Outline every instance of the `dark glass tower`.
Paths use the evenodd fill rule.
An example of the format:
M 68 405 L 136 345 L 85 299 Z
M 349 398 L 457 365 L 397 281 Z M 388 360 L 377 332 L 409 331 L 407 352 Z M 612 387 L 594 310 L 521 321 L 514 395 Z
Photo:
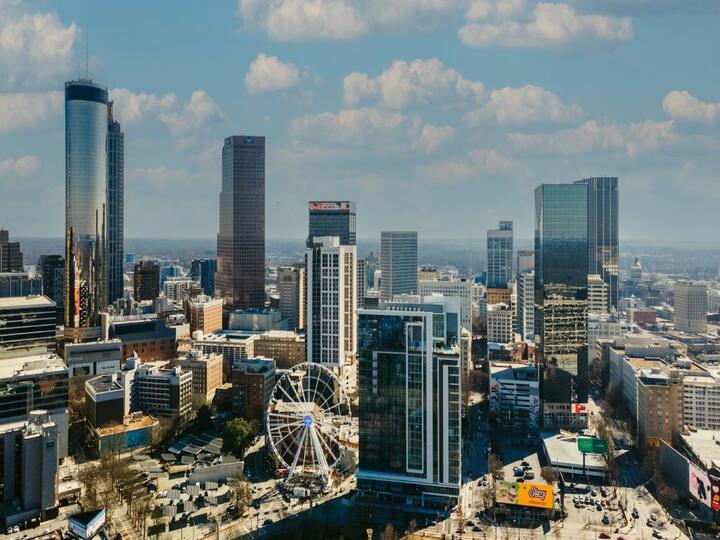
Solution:
M 619 302 L 619 200 L 618 177 L 595 177 L 580 180 L 575 183 L 587 185 L 588 243 L 588 273 L 600 275 L 608 286 L 608 310 L 617 309 Z
M 19 242 L 10 242 L 8 230 L 0 229 L 0 272 L 23 272 L 23 254 L 22 254 Z
M 513 221 L 500 221 L 498 229 L 487 230 L 487 288 L 506 288 L 512 279 L 513 269 Z
M 217 270 L 215 282 L 216 297 L 223 298 L 228 309 L 262 308 L 265 302 L 264 282 L 265 266 L 265 138 L 253 136 L 233 136 L 225 139 L 222 154 L 222 190 L 220 194 L 220 224 L 217 245 Z
M 107 202 L 108 180 L 108 94 L 106 88 L 88 80 L 66 82 L 65 88 L 66 168 L 66 220 L 65 235 L 66 259 L 65 282 L 65 323 L 66 335 L 72 340 L 94 337 L 97 332 L 88 330 L 100 326 L 100 310 L 107 304 Z
M 544 406 L 543 422 L 546 427 L 580 427 L 587 419 L 582 404 L 587 403 L 587 277 L 588 273 L 587 204 L 587 186 L 583 184 L 543 184 L 535 189 L 535 293 L 538 319 L 535 331 L 540 334 L 541 390 Z
M 309 232 L 306 244 L 308 248 L 312 247 L 314 237 L 328 237 L 335 236 L 340 237 L 340 245 L 356 245 L 356 207 L 353 201 L 310 201 L 309 206 Z
M 215 284 L 215 275 L 217 268 L 217 263 L 216 259 L 196 259 L 191 262 L 191 271 L 190 275 L 193 280 L 199 283 L 205 295 L 210 296 L 214 296 Z
M 43 283 L 43 294 L 55 302 L 57 310 L 57 322 L 62 323 L 64 317 L 65 273 L 65 259 L 60 255 L 41 255 L 39 259 L 39 265 Z
M 119 123 L 113 116 L 112 102 L 108 110 L 108 200 L 108 304 L 112 303 L 117 299 L 123 297 L 124 226 L 124 136 Z

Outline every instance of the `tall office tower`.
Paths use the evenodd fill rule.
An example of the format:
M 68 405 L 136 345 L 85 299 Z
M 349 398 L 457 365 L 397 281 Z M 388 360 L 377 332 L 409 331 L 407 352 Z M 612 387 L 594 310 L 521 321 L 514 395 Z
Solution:
M 526 272 L 534 272 L 535 264 L 535 258 L 533 250 L 518 250 L 517 255 L 517 267 L 516 271 L 518 274 Z
M 108 94 L 106 88 L 88 80 L 69 81 L 65 85 L 66 176 L 65 279 L 65 334 L 69 341 L 76 341 L 99 336 L 100 312 L 107 304 L 107 282 L 108 156 Z
M 500 221 L 498 229 L 492 229 L 487 231 L 487 288 L 506 288 L 512 279 L 513 271 L 513 221 Z
M 582 427 L 587 421 L 586 407 L 588 390 L 587 357 L 587 291 L 588 285 L 587 228 L 587 184 L 542 184 L 535 189 L 535 298 L 537 306 L 537 322 L 535 331 L 540 333 L 541 393 L 544 404 L 543 420 L 545 427 Z
M 305 257 L 306 279 L 306 323 L 307 361 L 320 363 L 328 366 L 339 367 L 346 366 L 356 351 L 356 318 L 355 313 L 357 293 L 357 278 L 356 247 L 351 245 L 341 245 L 338 237 L 314 237 L 312 247 L 306 249 Z
M 335 236 L 339 237 L 341 245 L 356 245 L 356 204 L 351 201 L 310 201 L 309 206 L 309 223 L 307 243 L 307 247 L 312 247 L 313 237 L 330 237 Z
M 374 283 L 375 273 L 379 270 L 380 264 L 379 258 L 371 251 L 364 259 L 365 263 L 365 270 L 366 290 L 374 287 Z
M 133 278 L 133 286 L 134 298 L 136 301 L 153 300 L 160 295 L 160 269 L 158 264 L 152 261 L 144 260 L 134 265 Z
M 609 288 L 608 284 L 604 281 L 600 275 L 594 274 L 588 274 L 588 311 L 595 313 L 607 313 L 609 302 L 608 303 Z
M 64 318 L 64 303 L 65 285 L 64 281 L 65 277 L 65 259 L 60 255 L 41 255 L 38 262 L 39 267 L 43 282 L 43 289 L 44 295 L 51 299 L 56 304 L 57 314 L 57 322 L 61 324 Z
M 575 183 L 587 185 L 588 251 L 589 256 L 588 267 L 588 274 L 598 274 L 608 285 L 608 310 L 617 309 L 619 301 L 619 201 L 618 177 L 596 177 L 579 180 Z
M 445 333 L 432 321 L 444 319 L 441 305 L 429 303 L 410 305 L 388 303 L 381 309 L 358 310 L 359 443 L 362 448 L 357 473 L 357 488 L 361 497 L 380 498 L 386 501 L 447 510 L 457 504 L 460 492 L 462 444 L 461 427 L 461 362 L 458 346 L 447 341 Z
M 199 283 L 203 290 L 205 295 L 210 296 L 214 296 L 215 284 L 215 274 L 217 270 L 217 259 L 202 259 L 196 259 L 191 262 L 191 279 Z
M 181 278 L 183 275 L 183 268 L 177 265 L 167 265 L 159 267 L 159 283 L 161 288 L 167 280 L 175 278 Z
M 366 263 L 365 259 L 359 258 L 357 260 L 357 295 L 356 306 L 358 310 L 364 307 L 365 298 L 367 290 L 365 271 L 366 271 Z
M 295 330 L 304 327 L 304 320 L 303 315 L 304 311 L 305 283 L 305 269 L 302 267 L 280 267 L 277 272 L 277 287 L 279 298 L 279 310 L 284 318 L 288 319 L 288 329 Z
M 533 341 L 535 337 L 534 314 L 535 303 L 534 302 L 534 271 L 525 271 L 517 274 L 517 288 L 516 305 L 517 331 L 520 335 L 522 340 Z
M 418 233 L 414 231 L 382 231 L 381 236 L 381 300 L 391 300 L 394 295 L 403 294 L 416 294 L 418 290 Z
M 124 249 L 124 134 L 121 129 L 120 123 L 114 118 L 112 102 L 110 102 L 108 108 L 108 128 L 107 143 L 108 169 L 108 190 L 107 194 L 108 204 L 108 229 L 107 233 L 108 251 L 108 283 L 107 287 L 109 304 L 124 296 L 124 276 L 123 271 Z
M 265 137 L 233 136 L 225 139 L 222 151 L 222 190 L 220 194 L 220 226 L 217 242 L 217 269 L 215 285 L 216 295 L 224 300 L 228 309 L 263 308 L 265 303 L 264 279 L 265 273 Z
M 37 276 L 31 278 L 27 272 L 6 272 L 0 274 L 0 298 L 5 298 L 18 296 L 43 295 L 43 287 L 42 278 Z
M 0 272 L 23 272 L 23 255 L 20 249 L 20 242 L 10 242 L 8 230 L 0 229 Z
M 704 283 L 685 281 L 677 281 L 674 286 L 673 302 L 674 312 L 673 320 L 675 329 L 683 332 L 694 333 L 703 333 L 707 332 L 707 323 L 708 303 L 706 286 Z

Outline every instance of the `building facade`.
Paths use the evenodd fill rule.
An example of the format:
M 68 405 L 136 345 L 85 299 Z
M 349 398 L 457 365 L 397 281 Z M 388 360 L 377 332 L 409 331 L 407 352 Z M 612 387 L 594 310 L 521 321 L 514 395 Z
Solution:
M 10 242 L 9 237 L 9 231 L 0 228 L 0 272 L 21 272 L 24 270 L 23 261 L 23 254 L 22 254 L 19 241 Z
M 225 139 L 222 151 L 222 190 L 220 194 L 220 227 L 217 244 L 217 271 L 215 281 L 216 296 L 220 297 L 230 309 L 263 308 L 265 303 L 264 279 L 265 273 L 265 138 L 253 136 L 233 136 Z
M 160 268 L 158 264 L 152 261 L 145 260 L 139 262 L 134 265 L 133 276 L 133 296 L 136 301 L 153 300 L 160 296 Z
M 51 300 L 44 296 L 18 297 L 0 298 L 0 359 L 45 353 L 56 350 L 56 306 Z
M 107 304 L 112 304 L 116 299 L 124 297 L 124 275 L 123 271 L 124 251 L 124 134 L 119 123 L 113 113 L 113 103 L 110 101 L 108 108 L 108 131 L 107 135 L 108 181 L 107 201 L 108 205 L 108 219 L 107 244 L 108 256 L 107 285 L 108 295 Z
M 279 298 L 279 309 L 283 318 L 287 319 L 289 329 L 296 330 L 304 327 L 305 283 L 305 269 L 302 267 L 280 267 L 277 271 L 277 287 Z
M 542 184 L 535 189 L 535 270 L 536 334 L 540 334 L 541 394 L 544 405 L 544 427 L 581 427 L 587 418 L 588 381 L 587 364 L 587 323 L 588 247 L 587 184 Z
M 232 370 L 233 402 L 233 407 L 237 413 L 250 421 L 257 421 L 262 427 L 265 423 L 265 416 L 275 383 L 276 374 L 274 360 L 266 358 L 255 358 L 251 359 L 243 359 L 235 363 Z
M 215 274 L 217 270 L 217 259 L 196 259 L 191 262 L 191 271 L 190 276 L 193 281 L 199 283 L 204 292 L 204 294 L 211 297 L 214 296 L 215 286 Z
M 435 294 L 458 298 L 460 301 L 460 323 L 462 327 L 468 330 L 472 330 L 472 297 L 473 293 L 472 289 L 473 283 L 467 279 L 461 279 L 456 281 L 438 280 L 419 280 L 418 284 L 419 288 L 419 295 L 424 296 Z
M 122 342 L 117 339 L 102 341 L 96 341 L 84 343 L 66 344 L 64 351 L 65 361 L 68 367 L 70 377 L 81 377 L 101 374 L 115 371 L 120 369 L 122 361 Z
M 190 326 L 190 332 L 200 331 L 206 334 L 222 329 L 223 303 L 221 299 L 214 299 L 204 295 L 196 298 L 188 303 Z
M 516 303 L 516 308 L 517 332 L 520 336 L 521 340 L 534 342 L 535 334 L 534 272 L 531 270 L 518 273 L 516 279 L 517 286 Z
M 338 237 L 315 237 L 311 248 L 306 249 L 305 260 L 306 276 L 306 307 L 307 361 L 320 363 L 327 366 L 340 367 L 349 364 L 356 351 L 356 321 L 355 314 L 357 295 L 357 278 L 356 247 L 352 245 L 341 245 Z
M 492 229 L 487 231 L 487 288 L 506 288 L 512 279 L 513 273 L 513 221 L 500 221 L 498 229 Z
M 200 398 L 206 403 L 212 403 L 216 389 L 222 385 L 223 381 L 223 359 L 222 355 L 218 353 L 204 354 L 197 350 L 190 350 L 184 358 L 177 361 L 175 365 L 180 366 L 185 371 L 190 371 L 192 374 L 192 393 L 196 396 Z
M 438 315 L 433 309 L 407 309 L 398 304 L 393 309 L 359 310 L 358 366 L 359 374 L 359 442 L 361 449 L 357 474 L 357 488 L 360 496 L 392 503 L 419 507 L 447 509 L 457 504 L 460 492 L 462 444 L 461 431 L 461 375 L 460 356 L 456 349 L 435 347 L 436 339 L 445 340 L 445 335 L 439 335 L 434 320 Z
M 60 255 L 41 255 L 39 259 L 38 264 L 42 278 L 43 294 L 56 303 L 57 317 L 57 323 L 62 324 L 64 319 L 65 269 L 65 259 Z
M 100 310 L 107 306 L 108 290 L 107 232 L 108 228 L 108 96 L 107 89 L 89 80 L 69 81 L 65 85 L 66 224 L 65 229 L 65 332 L 69 342 L 96 336 L 100 321 Z
M 506 304 L 493 304 L 488 306 L 487 315 L 487 336 L 488 342 L 501 343 L 510 343 L 514 341 L 513 324 L 513 314 L 511 308 Z
M 707 289 L 704 283 L 684 281 L 679 281 L 675 283 L 673 291 L 673 306 L 674 310 L 673 319 L 675 330 L 691 333 L 703 333 L 707 332 L 707 320 L 708 304 Z
M 381 236 L 381 257 L 380 261 L 381 281 L 381 300 L 390 300 L 397 294 L 416 294 L 418 290 L 418 235 L 416 231 L 382 231 Z
M 8 272 L 4 273 L 0 273 L 0 298 L 5 298 L 22 296 L 43 295 L 43 282 L 41 276 L 30 277 L 28 273 L 22 272 Z
M 337 236 L 341 245 L 356 245 L 356 204 L 351 201 L 309 201 L 309 222 L 307 244 L 308 248 L 312 247 L 313 238 Z

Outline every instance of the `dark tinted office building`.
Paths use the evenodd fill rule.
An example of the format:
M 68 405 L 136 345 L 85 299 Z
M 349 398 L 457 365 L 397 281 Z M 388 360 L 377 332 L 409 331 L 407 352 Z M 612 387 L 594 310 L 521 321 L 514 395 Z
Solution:
M 540 334 L 541 382 L 541 393 L 544 404 L 543 419 L 545 427 L 581 427 L 587 420 L 586 410 L 582 406 L 587 400 L 587 307 L 588 243 L 587 186 L 583 184 L 543 184 L 535 189 L 535 295 L 537 306 L 536 334 Z
M 0 359 L 31 355 L 42 354 L 55 349 L 56 320 L 57 316 L 55 303 L 45 296 L 24 296 L 22 297 L 0 298 Z
M 588 273 L 600 275 L 608 286 L 608 310 L 617 309 L 619 301 L 619 200 L 618 177 L 595 177 L 580 180 L 575 183 L 587 185 L 588 247 Z
M 134 265 L 134 298 L 136 301 L 153 300 L 159 296 L 160 290 L 160 269 L 159 265 L 151 261 L 142 261 Z
M 8 230 L 0 229 L 0 272 L 23 272 L 23 255 L 20 249 L 20 242 L 10 242 Z
M 223 298 L 228 309 L 262 308 L 265 302 L 264 280 L 265 268 L 265 137 L 247 136 L 233 136 L 226 138 L 222 151 L 222 190 L 220 194 L 220 225 L 217 242 L 217 271 L 215 281 L 216 296 Z
M 123 296 L 124 227 L 124 136 L 119 123 L 113 116 L 112 102 L 110 102 L 108 110 L 108 130 L 107 143 L 108 165 L 108 233 L 107 247 L 108 251 L 108 305 Z
M 64 318 L 65 270 L 65 259 L 60 255 L 41 255 L 38 264 L 42 276 L 43 288 L 44 294 L 56 304 L 57 316 L 57 322 L 61 324 Z
M 0 273 L 0 298 L 17 297 L 22 296 L 39 295 L 43 294 L 43 283 L 41 277 L 29 277 L 28 273 L 22 272 L 8 272 L 4 273 Z
M 215 274 L 217 270 L 217 259 L 196 259 L 191 262 L 191 279 L 199 283 L 205 295 L 212 297 L 214 296 L 215 286 Z
M 307 242 L 307 247 L 312 247 L 312 238 L 317 237 L 328 237 L 335 236 L 340 237 L 340 245 L 356 245 L 356 207 L 353 201 L 310 201 L 309 206 L 309 232 Z

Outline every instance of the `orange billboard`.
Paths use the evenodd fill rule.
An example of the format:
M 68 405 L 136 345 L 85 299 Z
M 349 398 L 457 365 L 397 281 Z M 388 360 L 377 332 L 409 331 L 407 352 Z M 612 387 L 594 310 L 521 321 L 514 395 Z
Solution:
M 496 483 L 496 503 L 511 504 L 537 508 L 552 509 L 554 505 L 554 494 L 552 486 L 540 484 L 511 482 L 498 480 Z

